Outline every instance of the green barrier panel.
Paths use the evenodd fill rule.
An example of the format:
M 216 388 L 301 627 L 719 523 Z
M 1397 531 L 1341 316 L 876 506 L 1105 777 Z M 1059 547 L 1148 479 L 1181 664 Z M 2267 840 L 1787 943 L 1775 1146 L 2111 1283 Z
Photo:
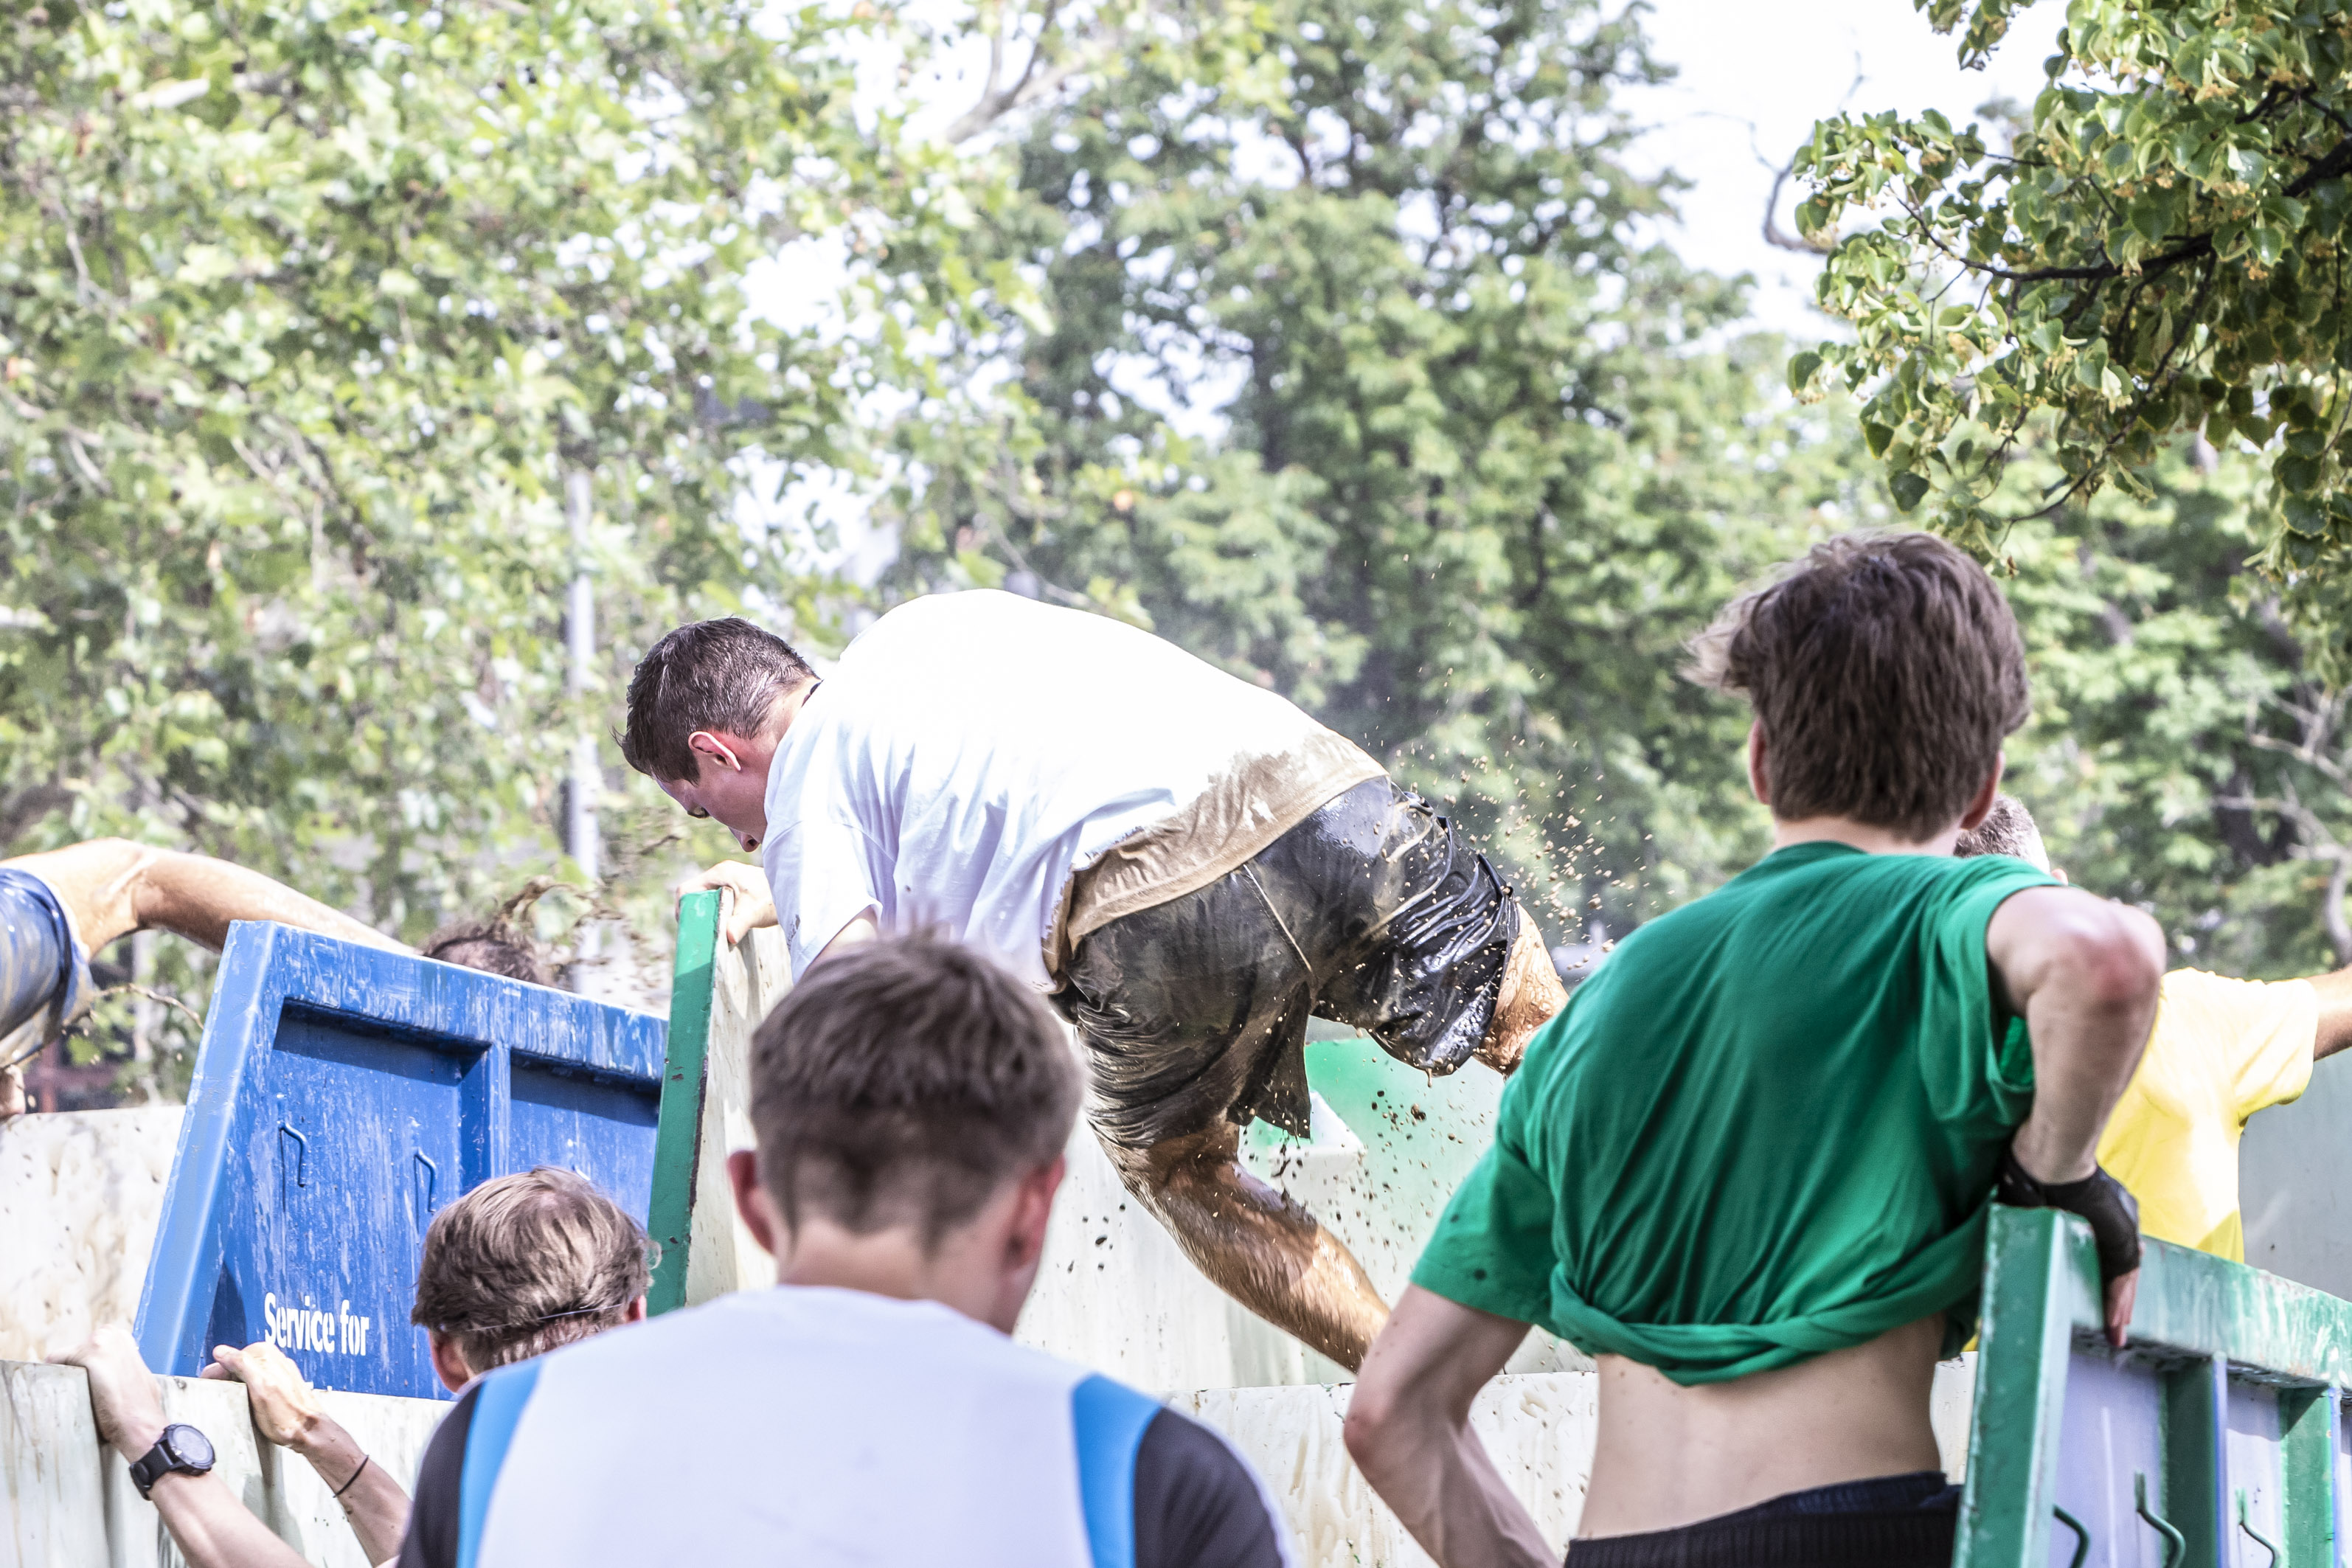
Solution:
M 1994 1207 L 1989 1236 L 1982 1337 L 1956 1568 L 2336 1568 L 2347 1482 L 2341 1408 L 2352 1378 L 2352 1303 L 2264 1273 L 2166 1243 L 2148 1242 L 2126 1348 L 2116 1352 L 2105 1342 L 2095 1257 L 2086 1225 L 2057 1212 Z
M 657 1315 L 685 1305 L 691 1229 L 699 1154 L 721 894 L 714 891 L 687 894 L 680 903 L 665 1067 L 662 1079 L 647 1230 L 663 1249 L 647 1293 L 647 1312 Z

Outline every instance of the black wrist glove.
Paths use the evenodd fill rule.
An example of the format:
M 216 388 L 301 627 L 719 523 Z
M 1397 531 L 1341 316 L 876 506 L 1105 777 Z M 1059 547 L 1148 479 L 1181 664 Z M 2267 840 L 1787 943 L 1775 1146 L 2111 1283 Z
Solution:
M 2091 1176 L 2071 1183 L 2043 1184 L 2028 1173 L 2019 1163 L 2012 1147 L 2005 1151 L 1996 1194 L 1999 1202 L 2019 1207 L 2052 1207 L 2084 1217 L 2089 1224 L 2095 1239 L 2103 1284 L 2138 1268 L 2143 1255 L 2137 1202 L 2127 1189 L 2103 1168 L 2095 1168 Z

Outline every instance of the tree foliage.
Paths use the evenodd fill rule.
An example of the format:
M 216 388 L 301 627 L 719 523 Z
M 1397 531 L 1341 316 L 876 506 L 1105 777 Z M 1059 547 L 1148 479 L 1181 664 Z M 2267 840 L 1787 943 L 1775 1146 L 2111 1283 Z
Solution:
M 1171 12 L 1121 59 L 1022 120 L 1012 142 L 1024 199 L 985 226 L 985 241 L 1039 275 L 1043 322 L 999 310 L 962 349 L 1020 365 L 997 423 L 910 428 L 925 484 L 903 496 L 900 589 L 1010 579 L 1050 598 L 1130 616 L 1230 669 L 1288 693 L 1468 823 L 1513 870 L 1556 940 L 1578 936 L 1597 910 L 1613 930 L 1716 881 L 1757 850 L 1759 817 L 1729 761 L 1741 731 L 1729 708 L 1676 679 L 1680 644 L 1746 576 L 1866 504 L 1825 425 L 1776 406 L 1778 350 L 1744 335 L 1742 289 L 1635 237 L 1675 187 L 1629 173 L 1616 89 L 1657 73 L 1632 16 L 1585 4 L 1285 0 Z
M 396 9 L 325 0 L 132 0 L 104 7 L 52 0 L 0 21 L 0 725 L 9 758 L 0 841 L 15 852 L 107 831 L 205 850 L 266 869 L 411 938 L 559 858 L 557 791 L 573 734 L 609 727 L 611 689 L 649 637 L 684 616 L 735 606 L 755 572 L 778 612 L 807 611 L 810 585 L 734 521 L 742 454 L 853 468 L 861 459 L 847 405 L 893 368 L 854 340 L 777 329 L 746 308 L 744 270 L 783 240 L 860 222 L 858 239 L 941 226 L 926 205 L 940 161 L 856 126 L 846 23 L 726 0 L 580 0 Z M 604 654 L 583 697 L 566 692 L 563 587 L 583 568 L 595 578 Z M 563 510 L 567 473 L 592 476 L 595 526 L 578 552 Z M 625 854 L 614 895 L 641 890 Z M 895 298 L 919 326 L 920 292 Z
M 1899 503 L 1992 552 L 2013 518 L 2111 486 L 2145 503 L 2157 496 L 2149 470 L 2173 435 L 2201 430 L 2214 444 L 2258 448 L 2269 463 L 2251 545 L 2323 672 L 2345 672 L 2352 513 L 2344 442 L 2352 410 L 2352 295 L 2345 291 L 2345 232 L 2352 204 L 2352 11 L 2332 1 L 2193 0 L 2161 5 L 2077 0 L 2047 68 L 2050 80 L 2006 145 L 1977 125 L 1956 130 L 1939 115 L 1840 117 L 1820 123 L 1797 165 L 1812 188 L 1800 224 L 1823 237 L 1853 215 L 1876 219 L 1837 242 L 1819 287 L 1823 306 L 1853 324 L 1854 340 L 1798 355 L 1790 376 L 1801 391 L 1830 374 L 1865 392 L 1864 431 Z M 2015 0 L 1916 0 L 1939 29 L 1961 28 L 1963 61 L 1979 58 L 2003 37 Z M 2058 470 L 2021 509 L 2000 483 L 2013 455 L 2041 442 Z

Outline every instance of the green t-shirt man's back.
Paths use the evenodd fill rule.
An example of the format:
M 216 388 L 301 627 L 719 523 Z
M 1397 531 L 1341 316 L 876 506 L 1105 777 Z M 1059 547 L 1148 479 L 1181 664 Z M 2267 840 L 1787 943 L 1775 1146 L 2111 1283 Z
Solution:
M 2000 1153 L 2032 1103 L 2031 1042 L 1992 996 L 1985 925 L 2006 897 L 2053 879 L 2018 859 L 1874 855 L 1819 842 L 1780 850 L 1716 892 L 1638 929 L 1533 1041 L 1502 1100 L 1495 1143 L 1453 1198 L 1413 1275 L 1414 1283 L 1458 1303 L 1547 1328 L 1588 1352 L 1624 1354 L 1686 1384 L 1732 1379 L 1869 1340 L 1892 1328 L 1947 1310 L 1948 1354 L 1971 1332 L 1988 1206 Z

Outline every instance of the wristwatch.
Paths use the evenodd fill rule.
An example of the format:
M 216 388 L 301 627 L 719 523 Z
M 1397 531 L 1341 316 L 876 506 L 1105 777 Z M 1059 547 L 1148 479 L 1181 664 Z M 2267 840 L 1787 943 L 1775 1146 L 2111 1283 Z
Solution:
M 214 1448 L 200 1429 L 185 1424 L 166 1425 L 156 1445 L 130 1467 L 130 1473 L 142 1498 L 149 1498 L 152 1485 L 163 1476 L 174 1472 L 202 1474 L 212 1470 L 216 1460 Z

